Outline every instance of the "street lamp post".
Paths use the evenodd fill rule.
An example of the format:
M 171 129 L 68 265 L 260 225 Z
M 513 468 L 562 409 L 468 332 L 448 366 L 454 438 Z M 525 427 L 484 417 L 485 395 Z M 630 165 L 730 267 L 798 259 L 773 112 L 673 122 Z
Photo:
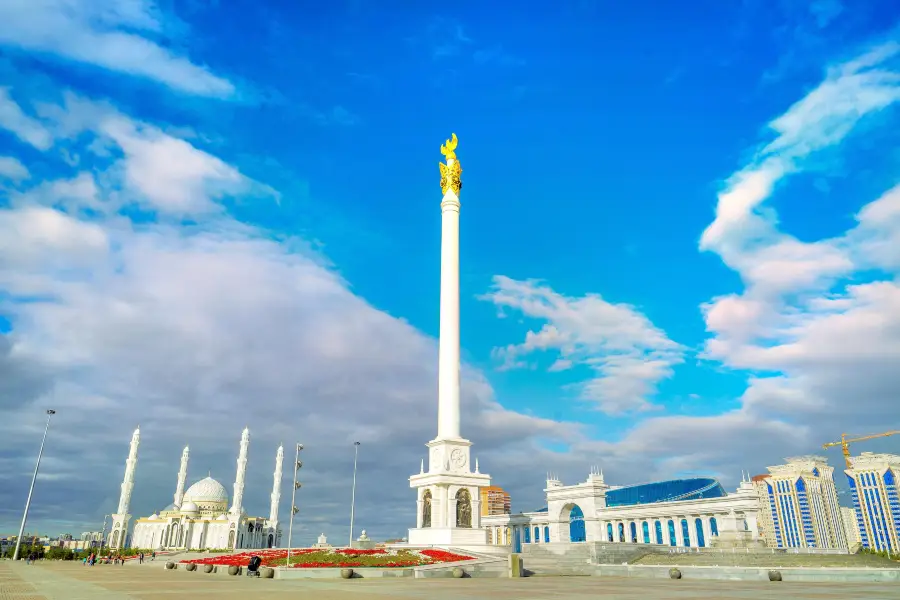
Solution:
M 110 515 L 104 515 L 103 525 L 101 533 L 100 546 L 98 554 L 102 556 L 102 551 L 104 546 L 105 534 L 107 519 Z
M 355 499 L 356 479 L 357 469 L 358 451 L 360 444 L 359 440 L 353 443 L 355 448 L 354 464 L 352 490 L 351 505 L 350 528 L 350 543 L 348 547 L 352 547 L 353 537 L 354 518 L 355 506 Z
M 296 490 L 302 486 L 301 482 L 297 479 L 299 471 L 303 465 L 299 458 L 300 454 L 300 451 L 304 449 L 303 444 L 298 443 L 296 446 L 296 451 L 294 469 L 294 479 L 291 503 L 291 512 L 289 524 L 288 549 L 287 553 L 286 566 L 290 568 L 290 559 L 292 543 L 292 532 L 294 516 L 298 511 L 295 500 L 296 494 Z
M 41 444 L 37 461 L 25 506 L 23 517 L 21 524 L 14 551 L 13 560 L 18 560 L 22 537 L 23 536 L 35 484 L 50 423 L 51 417 L 56 411 L 51 409 L 46 411 L 47 417 L 47 421 Z

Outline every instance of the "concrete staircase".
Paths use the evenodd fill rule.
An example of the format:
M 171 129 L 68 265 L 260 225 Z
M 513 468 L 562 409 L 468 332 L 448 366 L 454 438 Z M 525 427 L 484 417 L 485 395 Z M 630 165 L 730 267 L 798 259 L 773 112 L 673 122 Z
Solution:
M 523 553 L 524 567 L 527 576 L 562 575 L 587 576 L 593 573 L 594 567 L 591 563 L 591 547 L 589 543 L 567 544 L 551 544 L 523 545 Z

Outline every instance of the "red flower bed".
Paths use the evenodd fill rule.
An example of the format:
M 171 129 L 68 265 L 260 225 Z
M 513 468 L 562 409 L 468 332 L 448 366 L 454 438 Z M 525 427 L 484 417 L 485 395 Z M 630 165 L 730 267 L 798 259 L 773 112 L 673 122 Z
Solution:
M 181 563 L 186 563 L 202 565 L 209 564 L 223 566 L 247 566 L 252 556 L 259 556 L 262 560 L 262 565 L 267 566 L 279 560 L 285 560 L 288 553 L 287 549 L 279 549 L 275 550 L 266 550 L 252 551 L 229 555 L 223 555 L 198 559 L 182 560 Z M 292 557 L 313 552 L 313 549 L 291 549 L 291 555 Z
M 472 560 L 472 557 L 457 554 L 440 550 L 430 549 L 422 550 L 419 553 L 433 560 L 433 561 L 442 563 L 447 562 L 455 562 L 468 560 Z
M 364 567 L 397 568 L 471 560 L 471 557 L 435 549 L 416 551 L 395 551 L 378 548 L 374 549 L 359 549 L 345 548 L 330 550 L 310 548 L 290 550 L 291 564 L 287 564 L 288 549 L 277 549 L 242 552 L 235 554 L 185 560 L 180 562 L 200 565 L 239 566 L 247 566 L 252 556 L 260 556 L 263 566 L 273 566 L 297 568 L 333 568 Z M 306 560 L 300 559 L 304 555 L 312 555 Z

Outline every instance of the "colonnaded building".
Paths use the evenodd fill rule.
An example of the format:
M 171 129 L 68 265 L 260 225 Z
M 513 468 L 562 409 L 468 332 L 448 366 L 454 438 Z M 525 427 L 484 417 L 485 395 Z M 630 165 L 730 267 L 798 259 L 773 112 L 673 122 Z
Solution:
M 734 493 L 727 493 L 718 481 L 712 478 L 690 478 L 626 486 L 609 486 L 600 470 L 593 468 L 585 482 L 565 486 L 557 477 L 548 477 L 545 490 L 547 506 L 537 511 L 482 517 L 482 525 L 489 533 L 489 543 L 496 545 L 510 545 L 519 550 L 522 544 L 537 544 L 559 542 L 623 542 L 668 545 L 673 547 L 742 546 L 761 546 L 757 523 L 759 504 L 758 494 L 746 476 Z
M 170 550 L 217 549 L 246 549 L 271 548 L 280 544 L 281 532 L 278 521 L 283 459 L 283 447 L 279 447 L 276 456 L 270 514 L 269 518 L 248 516 L 242 507 L 250 439 L 249 430 L 245 428 L 241 436 L 233 498 L 230 509 L 228 494 L 224 486 L 210 476 L 198 481 L 185 490 L 189 457 L 189 447 L 183 449 L 173 503 L 147 517 L 136 519 L 132 534 L 128 535 L 131 516 L 128 512 L 134 481 L 140 437 L 139 429 L 135 430 L 126 466 L 118 510 L 113 516 L 113 526 L 110 542 L 111 549 L 127 547 Z

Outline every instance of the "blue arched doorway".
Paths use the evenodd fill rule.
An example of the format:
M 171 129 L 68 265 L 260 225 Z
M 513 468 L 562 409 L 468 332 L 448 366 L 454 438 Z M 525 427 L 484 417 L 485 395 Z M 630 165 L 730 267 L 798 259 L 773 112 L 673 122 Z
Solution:
M 583 511 L 578 505 L 574 505 L 570 512 L 569 518 L 570 542 L 581 542 L 586 541 L 586 536 Z

